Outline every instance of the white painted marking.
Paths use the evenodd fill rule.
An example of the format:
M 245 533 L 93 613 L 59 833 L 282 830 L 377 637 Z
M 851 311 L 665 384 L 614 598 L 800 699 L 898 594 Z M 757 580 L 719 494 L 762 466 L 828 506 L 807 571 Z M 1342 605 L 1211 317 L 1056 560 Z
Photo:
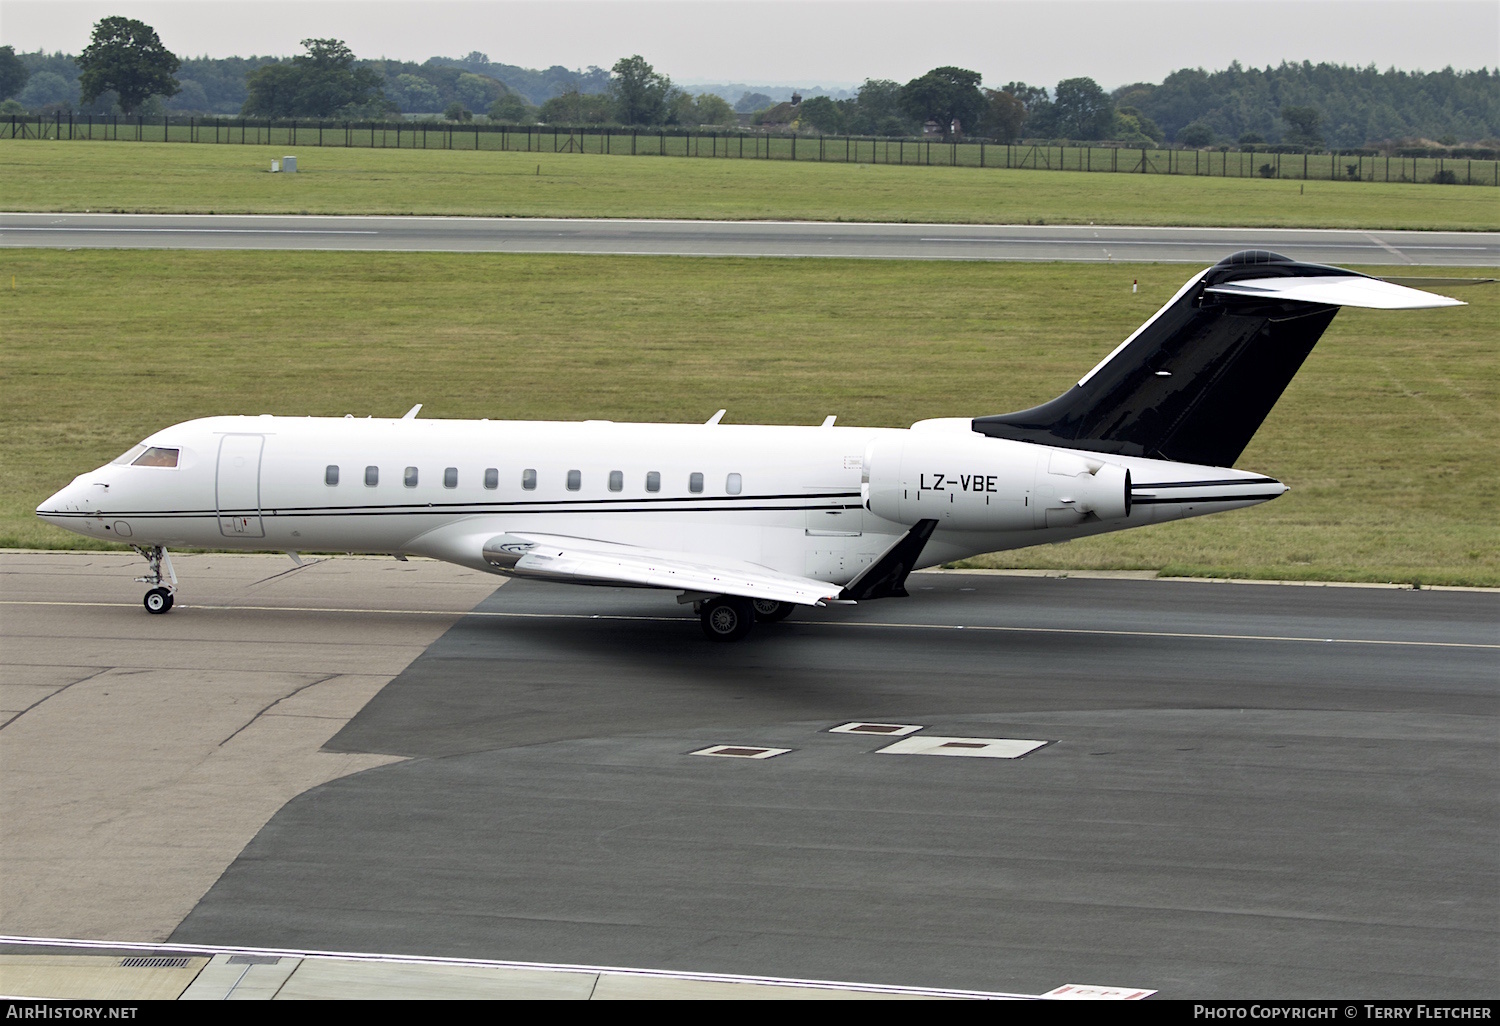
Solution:
M 717 745 L 691 752 L 690 755 L 715 757 L 764 760 L 788 753 L 792 749 L 776 748 L 742 745 Z
M 1042 995 L 1043 998 L 1058 1000 L 1141 1000 L 1155 994 L 1157 990 L 1066 984 Z
M 876 754 L 911 755 L 927 755 L 1003 759 L 1017 759 L 1050 743 L 1044 740 L 959 737 L 948 737 L 932 735 L 921 735 L 903 739 L 878 750 Z
M 922 725 L 897 724 L 861 722 L 855 721 L 828 729 L 830 733 L 841 733 L 874 735 L 898 737 L 910 734 L 922 729 Z
M 653 979 L 754 984 L 803 988 L 844 990 L 849 992 L 979 999 L 1037 999 L 1041 995 L 871 984 L 776 977 L 686 972 L 575 964 L 546 963 L 329 951 L 198 945 L 0 935 L 0 945 L 165 952 L 193 955 L 232 954 L 262 955 L 309 959 L 320 958 L 411 965 L 490 967 L 568 973 L 603 973 Z

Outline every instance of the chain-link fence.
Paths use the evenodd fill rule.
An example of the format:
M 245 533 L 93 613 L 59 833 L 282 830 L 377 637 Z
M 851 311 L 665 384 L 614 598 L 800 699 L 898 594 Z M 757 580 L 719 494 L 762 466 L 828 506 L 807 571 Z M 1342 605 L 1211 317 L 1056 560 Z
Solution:
M 12 115 L 0 122 L 0 136 L 13 139 L 95 140 L 254 145 L 427 149 L 659 156 L 1128 173 L 1276 179 L 1411 182 L 1500 186 L 1500 160 L 1449 156 L 1389 156 L 1360 152 L 1274 152 L 1265 150 L 1134 148 L 1106 145 L 1001 144 L 987 141 L 790 134 L 739 131 L 506 125 L 427 121 L 349 122 L 233 118 Z

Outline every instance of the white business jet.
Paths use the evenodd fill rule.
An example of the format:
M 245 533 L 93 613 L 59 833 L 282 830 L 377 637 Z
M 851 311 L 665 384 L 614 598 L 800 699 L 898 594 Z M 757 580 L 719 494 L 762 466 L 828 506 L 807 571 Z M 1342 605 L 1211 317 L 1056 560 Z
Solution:
M 1337 268 L 1303 264 L 1272 253 L 1247 250 L 1195 275 L 1166 305 L 1064 394 L 1044 405 L 1009 415 L 920 421 L 908 429 L 817 427 L 724 425 L 721 411 L 703 425 L 419 420 L 416 407 L 401 419 L 224 416 L 195 420 L 162 429 L 100 469 L 82 475 L 38 507 L 39 517 L 88 537 L 126 542 L 149 561 L 145 607 L 154 614 L 171 610 L 176 584 L 168 546 L 255 550 L 415 554 L 512 577 L 577 584 L 663 589 L 695 605 L 708 638 L 725 642 L 745 637 L 756 621 L 779 621 L 795 608 L 903 596 L 909 571 L 976 554 L 1053 542 L 1256 505 L 1286 492 L 1279 480 L 1230 468 L 1341 306 L 1400 309 L 1463 305 L 1457 301 Z

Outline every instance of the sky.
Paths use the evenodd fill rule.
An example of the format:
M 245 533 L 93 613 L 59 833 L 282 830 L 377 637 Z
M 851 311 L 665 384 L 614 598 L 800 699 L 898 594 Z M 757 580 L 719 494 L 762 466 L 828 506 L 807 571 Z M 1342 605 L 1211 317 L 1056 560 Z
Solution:
M 936 66 L 955 65 L 980 71 L 989 87 L 1016 80 L 1049 86 L 1066 77 L 1089 76 L 1108 89 L 1134 81 L 1157 81 L 1181 67 L 1222 68 L 1235 59 L 1249 67 L 1303 60 L 1418 70 L 1500 68 L 1500 4 L 1493 0 L 544 0 L 107 0 L 0 0 L 0 45 L 76 53 L 86 46 L 95 21 L 116 14 L 148 22 L 178 56 L 293 55 L 304 37 L 343 38 L 358 56 L 415 60 L 483 51 L 494 61 L 535 68 L 603 66 L 636 52 L 681 84 L 739 82 L 766 85 L 848 87 L 872 77 L 907 81 Z

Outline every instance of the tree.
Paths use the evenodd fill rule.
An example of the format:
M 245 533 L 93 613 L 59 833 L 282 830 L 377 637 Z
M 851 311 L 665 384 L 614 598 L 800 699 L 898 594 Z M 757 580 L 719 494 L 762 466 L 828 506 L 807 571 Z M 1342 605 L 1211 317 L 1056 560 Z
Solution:
M 448 104 L 443 113 L 443 118 L 448 121 L 461 122 L 471 121 L 473 116 L 471 112 L 465 108 L 463 104 L 457 101 Z
M 1033 113 L 1039 105 L 1050 103 L 1048 91 L 1045 87 L 1034 87 L 1019 81 L 1014 81 L 1003 86 L 1000 91 L 1011 95 L 1019 101 L 1028 114 Z
M 278 64 L 265 66 L 246 76 L 249 95 L 242 110 L 245 115 L 268 117 L 303 117 L 366 116 L 380 113 L 386 106 L 381 77 L 369 67 L 354 68 L 355 56 L 341 39 L 303 39 L 302 44 L 309 53 Z
M 1174 141 L 1185 147 L 1196 149 L 1206 146 L 1213 142 L 1215 134 L 1211 126 L 1201 121 L 1195 121 L 1179 130 Z
M 768 95 L 761 93 L 746 91 L 734 105 L 734 111 L 740 113 L 754 113 L 774 105 L 774 100 Z
M 1322 114 L 1315 106 L 1289 106 L 1281 107 L 1280 117 L 1292 127 L 1286 139 L 1296 145 L 1314 147 L 1322 145 L 1323 137 L 1319 130 Z
M 738 121 L 730 104 L 723 97 L 710 93 L 702 93 L 695 98 L 697 124 L 725 127 L 737 125 Z
M 1135 146 L 1160 144 L 1165 138 L 1165 134 L 1156 123 L 1133 106 L 1117 106 L 1112 139 Z
M 40 71 L 31 76 L 26 86 L 16 99 L 28 109 L 46 111 L 71 109 L 75 94 L 74 85 L 58 73 L 50 71 Z
M 941 67 L 907 83 L 901 90 L 900 101 L 903 109 L 911 116 L 921 121 L 934 120 L 942 127 L 945 137 L 949 136 L 954 120 L 961 126 L 976 127 L 987 105 L 984 97 L 979 89 L 980 73 L 954 67 Z
M 611 123 L 614 113 L 614 105 L 607 96 L 596 94 L 585 94 L 572 90 L 545 101 L 535 113 L 535 118 L 543 123 L 573 125 L 596 125 Z
M 518 124 L 534 122 L 537 118 L 538 110 L 526 102 L 525 98 L 514 92 L 508 91 L 492 104 L 487 112 L 491 121 L 506 124 Z
M 121 17 L 107 17 L 95 24 L 91 44 L 75 59 L 82 72 L 80 76 L 81 102 L 87 105 L 109 89 L 117 92 L 121 109 L 128 114 L 133 112 L 151 95 L 168 97 L 176 94 L 180 87 L 174 75 L 182 62 L 164 47 L 153 29 L 142 22 Z
M 438 88 L 424 78 L 414 74 L 403 73 L 396 76 L 393 98 L 404 112 L 433 112 L 441 106 L 441 96 Z
M 669 94 L 673 88 L 669 77 L 659 74 L 639 54 L 617 61 L 612 70 L 610 90 L 616 104 L 619 121 L 626 125 L 656 125 L 667 121 Z
M 0 46 L 0 99 L 13 97 L 23 89 L 30 73 L 23 62 L 16 56 L 12 45 Z
M 988 106 L 983 123 L 983 130 L 998 141 L 1008 143 L 1020 137 L 1027 118 L 1027 112 L 1021 100 L 1008 92 L 995 90 L 985 90 Z
M 470 110 L 484 110 L 502 96 L 506 86 L 493 78 L 466 72 L 459 75 L 455 88 L 456 98 Z
M 835 134 L 844 132 L 846 128 L 844 113 L 839 104 L 825 96 L 809 98 L 801 104 L 799 120 L 816 131 L 826 134 Z
M 1054 93 L 1052 132 L 1068 139 L 1091 140 L 1108 138 L 1113 128 L 1115 112 L 1113 103 L 1103 89 L 1092 78 L 1080 77 L 1059 82 Z
M 920 124 L 906 113 L 900 102 L 902 86 L 895 81 L 867 79 L 860 88 L 854 101 L 846 113 L 846 131 L 867 135 L 891 136 L 910 135 L 920 131 Z

